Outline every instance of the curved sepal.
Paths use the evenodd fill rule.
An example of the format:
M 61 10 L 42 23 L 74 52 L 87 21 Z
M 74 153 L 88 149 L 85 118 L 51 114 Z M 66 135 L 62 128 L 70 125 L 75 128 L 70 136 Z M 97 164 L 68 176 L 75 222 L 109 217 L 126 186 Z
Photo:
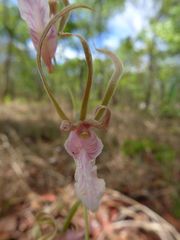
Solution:
M 112 61 L 114 65 L 115 69 L 110 79 L 106 90 L 102 101 L 101 104 L 103 106 L 107 106 L 109 103 L 113 95 L 117 85 L 118 81 L 122 75 L 123 71 L 123 65 L 119 58 L 112 52 L 106 49 L 95 49 L 98 51 L 102 53 L 111 58 Z M 105 111 L 99 111 L 94 119 L 99 120 L 104 112 Z

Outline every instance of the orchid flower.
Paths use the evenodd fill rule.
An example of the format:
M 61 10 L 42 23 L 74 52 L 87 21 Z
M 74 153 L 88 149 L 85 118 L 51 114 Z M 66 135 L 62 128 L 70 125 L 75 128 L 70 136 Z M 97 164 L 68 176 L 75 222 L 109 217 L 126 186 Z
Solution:
M 103 129 L 107 129 L 109 122 L 111 113 L 109 109 L 104 107 L 98 107 L 97 112 L 104 110 L 106 111 L 101 121 L 91 120 L 87 120 L 81 121 L 77 124 L 73 124 L 66 120 L 62 122 L 60 129 L 63 131 L 70 131 L 69 135 L 64 145 L 67 152 L 74 160 L 76 164 L 75 179 L 75 186 L 76 194 L 81 201 L 88 209 L 92 211 L 96 211 L 99 206 L 101 198 L 105 190 L 105 184 L 104 180 L 97 177 L 97 168 L 95 164 L 96 159 L 100 154 L 102 152 L 103 146 L 101 139 L 99 138 L 93 130 L 93 128 Z
M 97 136 L 93 130 L 93 128 L 106 129 L 110 119 L 110 112 L 108 105 L 113 95 L 117 85 L 117 81 L 120 77 L 122 73 L 122 64 L 116 55 L 109 51 L 104 49 L 96 49 L 100 52 L 105 54 L 111 58 L 115 66 L 115 70 L 110 80 L 101 104 L 101 107 L 96 111 L 96 115 L 94 119 L 87 120 L 86 117 L 90 93 L 93 77 L 93 69 L 91 52 L 88 44 L 82 36 L 77 34 L 65 33 L 60 32 L 57 34 L 61 37 L 72 37 L 74 36 L 79 38 L 83 47 L 88 68 L 88 72 L 87 81 L 82 102 L 80 116 L 80 122 L 74 124 L 64 113 L 54 98 L 48 87 L 41 63 L 41 56 L 43 41 L 52 27 L 60 17 L 62 18 L 67 15 L 71 11 L 79 7 L 88 8 L 86 5 L 79 5 L 73 4 L 66 7 L 59 13 L 49 22 L 42 35 L 40 40 L 37 57 L 38 69 L 47 92 L 57 111 L 62 119 L 61 130 L 70 131 L 69 136 L 65 143 L 65 149 L 74 160 L 76 164 L 75 179 L 75 187 L 76 193 L 81 202 L 86 206 L 86 208 L 92 211 L 96 211 L 100 203 L 101 198 L 105 190 L 105 184 L 104 180 L 97 177 L 97 168 L 95 164 L 96 159 L 103 149 L 103 145 L 101 141 Z
M 88 120 L 86 117 L 87 113 L 90 94 L 93 78 L 93 63 L 90 49 L 88 44 L 82 36 L 78 34 L 64 33 L 64 27 L 69 17 L 70 12 L 76 9 L 81 8 L 92 10 L 91 8 L 84 4 L 75 4 L 69 5 L 68 0 L 63 0 L 65 7 L 62 11 L 57 13 L 50 19 L 50 15 L 47 0 L 19 0 L 20 12 L 22 17 L 28 24 L 32 37 L 33 42 L 37 50 L 37 66 L 45 89 L 57 112 L 62 120 L 60 128 L 63 131 L 69 132 L 69 135 L 64 145 L 67 152 L 74 160 L 76 165 L 75 176 L 75 188 L 77 196 L 80 200 L 73 205 L 65 221 L 62 232 L 66 231 L 74 214 L 77 210 L 81 201 L 85 207 L 85 211 L 84 211 L 86 231 L 85 232 L 86 239 L 89 239 L 88 234 L 88 217 L 87 210 L 96 211 L 99 206 L 101 198 L 105 190 L 105 181 L 97 176 L 96 158 L 99 156 L 103 149 L 103 145 L 101 140 L 94 131 L 94 128 L 107 130 L 111 115 L 110 109 L 108 105 L 115 91 L 119 79 L 122 74 L 122 63 L 116 55 L 105 49 L 98 49 L 96 50 L 110 57 L 114 64 L 115 69 L 109 82 L 102 101 L 99 107 L 96 108 L 95 117 Z M 79 38 L 83 48 L 88 69 L 87 74 L 87 80 L 82 100 L 80 114 L 80 118 L 78 122 L 71 121 L 62 109 L 55 98 L 48 85 L 45 74 L 44 74 L 41 60 L 43 59 L 50 72 L 52 68 L 51 60 L 55 52 L 57 44 L 57 36 L 62 37 L 75 37 Z M 62 20 L 60 22 L 58 31 L 56 31 L 55 26 L 58 20 Z M 51 12 L 54 13 L 54 8 L 51 8 Z M 55 0 L 50 1 L 51 3 Z
M 81 123 L 76 129 L 71 131 L 68 138 L 65 143 L 65 148 L 71 157 L 72 156 L 75 161 L 76 165 L 75 180 L 76 181 L 75 186 L 76 193 L 78 197 L 86 207 L 92 211 L 97 210 L 101 197 L 105 190 L 105 184 L 104 180 L 97 177 L 97 168 L 95 164 L 95 160 L 100 153 L 102 152 L 103 146 L 102 142 L 92 130 L 89 124 Z
M 110 110 L 107 106 L 109 103 L 113 95 L 117 85 L 117 81 L 120 77 L 122 73 L 122 64 L 116 55 L 109 51 L 105 49 L 96 49 L 100 52 L 105 54 L 111 58 L 115 66 L 115 70 L 113 73 L 106 90 L 101 105 L 97 108 L 96 113 L 94 120 L 88 120 L 84 119 L 86 116 L 86 110 L 81 109 L 81 112 L 85 113 L 83 120 L 80 121 L 80 123 L 74 125 L 67 121 L 63 121 L 61 126 L 61 130 L 70 131 L 69 136 L 65 143 L 65 148 L 71 157 L 72 156 L 76 163 L 75 180 L 76 181 L 75 186 L 76 193 L 78 197 L 82 202 L 86 208 L 92 211 L 96 211 L 99 206 L 101 198 L 105 190 L 105 184 L 104 180 L 97 177 L 97 168 L 95 164 L 96 159 L 102 151 L 103 145 L 101 141 L 94 132 L 91 128 L 107 129 L 110 120 L 111 114 Z M 88 46 L 84 41 L 82 42 L 82 36 L 81 39 L 85 53 L 86 57 L 86 61 L 90 63 L 90 66 L 87 68 L 92 70 L 91 61 L 91 57 Z M 86 84 L 91 87 L 92 75 L 90 78 L 88 74 L 88 81 L 91 82 Z M 83 97 L 84 101 L 88 101 L 87 97 Z M 81 106 L 87 106 L 83 104 Z M 69 36 L 68 34 L 65 35 Z
M 33 44 L 36 49 L 37 50 L 42 33 L 49 21 L 50 21 L 51 17 L 50 6 L 49 8 L 48 0 L 18 0 L 18 3 L 21 17 L 25 20 L 29 28 L 33 43 Z M 54 56 L 57 46 L 57 31 L 55 25 L 53 25 L 43 43 L 42 54 L 42 56 L 43 60 L 47 67 L 49 72 L 52 72 L 53 69 L 52 64 L 52 59 Z

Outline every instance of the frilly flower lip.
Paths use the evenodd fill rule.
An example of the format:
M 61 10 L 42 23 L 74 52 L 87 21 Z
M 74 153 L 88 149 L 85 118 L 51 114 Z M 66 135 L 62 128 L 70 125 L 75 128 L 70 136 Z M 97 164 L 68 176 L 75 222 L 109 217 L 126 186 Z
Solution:
M 18 0 L 19 8 L 21 17 L 25 20 L 29 28 L 33 43 L 36 49 L 37 50 L 41 35 L 44 29 L 48 23 L 50 19 L 50 11 L 49 7 L 48 2 L 47 0 Z M 57 31 L 55 26 L 53 26 L 50 30 L 48 35 L 44 41 L 42 49 L 42 56 L 43 60 L 47 67 L 49 72 L 52 72 L 52 59 L 54 56 L 57 46 Z
M 87 124 L 81 124 L 80 126 L 70 132 L 69 136 L 65 143 L 65 148 L 68 153 L 74 158 L 76 164 L 75 181 L 76 181 L 75 186 L 76 193 L 79 198 L 82 202 L 88 209 L 92 211 L 96 211 L 99 205 L 100 200 L 105 190 L 105 184 L 104 180 L 97 177 L 97 168 L 95 164 L 95 160 L 102 151 L 103 145 L 101 141 L 91 129 Z

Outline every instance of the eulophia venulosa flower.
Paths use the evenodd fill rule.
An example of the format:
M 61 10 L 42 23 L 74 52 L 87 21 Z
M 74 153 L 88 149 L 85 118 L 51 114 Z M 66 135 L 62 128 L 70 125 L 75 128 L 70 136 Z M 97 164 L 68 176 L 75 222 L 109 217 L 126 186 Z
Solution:
M 18 3 L 21 17 L 25 20 L 29 28 L 33 43 L 37 51 L 39 43 L 43 31 L 51 18 L 51 14 L 48 2 L 48 0 L 18 0 Z M 50 30 L 47 36 L 44 40 L 42 50 L 41 52 L 43 60 L 47 67 L 49 72 L 53 71 L 52 70 L 52 59 L 54 56 L 57 46 L 57 31 L 55 25 L 53 25 Z
M 76 163 L 75 180 L 76 181 L 75 186 L 76 193 L 79 198 L 86 207 L 92 211 L 94 211 L 98 208 L 100 199 L 105 190 L 105 184 L 104 180 L 97 177 L 97 168 L 95 164 L 95 161 L 99 154 L 102 152 L 103 146 L 102 142 L 91 128 L 90 124 L 81 122 L 81 124 L 71 131 L 68 138 L 65 143 L 65 148 L 68 153 L 72 156 Z
M 80 34 L 65 33 L 62 31 L 58 32 L 60 37 L 78 37 L 80 40 L 83 47 L 88 68 L 87 75 L 87 81 L 82 100 L 80 114 L 80 121 L 75 123 L 69 119 L 60 106 L 50 90 L 46 80 L 45 74 L 43 72 L 41 60 L 42 44 L 45 38 L 53 25 L 61 18 L 61 22 L 60 26 L 66 22 L 67 16 L 72 10 L 79 8 L 85 8 L 89 9 L 89 7 L 83 4 L 73 4 L 66 7 L 52 18 L 42 34 L 38 48 L 37 61 L 39 72 L 44 85 L 45 89 L 57 112 L 62 119 L 61 130 L 65 131 L 69 131 L 69 136 L 65 143 L 65 148 L 70 155 L 74 158 L 76 164 L 75 179 L 75 186 L 77 195 L 79 199 L 89 210 L 94 211 L 98 208 L 101 197 L 105 190 L 105 184 L 104 180 L 97 177 L 97 168 L 95 164 L 96 157 L 101 153 L 103 147 L 102 143 L 93 130 L 93 128 L 106 129 L 108 125 L 110 117 L 110 111 L 108 105 L 113 95 L 117 85 L 117 81 L 120 77 L 122 73 L 122 64 L 116 55 L 105 49 L 96 49 L 100 52 L 110 57 L 116 67 L 109 82 L 100 106 L 97 110 L 94 118 L 89 120 L 86 119 L 89 97 L 91 89 L 93 77 L 93 68 L 91 52 L 87 42 Z M 74 208 L 71 209 L 74 213 Z
M 105 54 L 111 58 L 114 64 L 115 68 L 106 90 L 100 107 L 97 108 L 96 113 L 95 119 L 89 120 L 89 121 L 83 118 L 81 122 L 76 126 L 65 124 L 62 123 L 61 130 L 71 130 L 68 138 L 65 143 L 65 148 L 69 154 L 73 157 L 76 163 L 75 182 L 76 180 L 75 186 L 76 192 L 78 197 L 89 210 L 94 211 L 98 208 L 100 201 L 101 197 L 105 190 L 105 184 L 104 180 L 97 177 L 97 169 L 95 164 L 95 160 L 102 150 L 103 146 L 101 141 L 96 135 L 91 128 L 107 129 L 110 120 L 111 112 L 107 106 L 113 95 L 117 85 L 117 81 L 120 77 L 122 73 L 122 64 L 116 55 L 109 51 L 105 49 L 96 49 L 100 52 Z

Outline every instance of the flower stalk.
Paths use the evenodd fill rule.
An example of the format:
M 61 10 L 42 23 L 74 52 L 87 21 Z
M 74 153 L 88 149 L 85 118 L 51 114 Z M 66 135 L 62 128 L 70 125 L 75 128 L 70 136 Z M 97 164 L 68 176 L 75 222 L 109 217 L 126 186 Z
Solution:
M 75 202 L 69 211 L 64 223 L 62 230 L 62 233 L 65 233 L 68 229 L 71 223 L 72 219 L 77 211 L 79 207 L 81 204 L 81 203 L 79 200 Z
M 88 211 L 87 209 L 84 205 L 84 214 L 85 228 L 85 240 L 89 240 L 89 226 Z

